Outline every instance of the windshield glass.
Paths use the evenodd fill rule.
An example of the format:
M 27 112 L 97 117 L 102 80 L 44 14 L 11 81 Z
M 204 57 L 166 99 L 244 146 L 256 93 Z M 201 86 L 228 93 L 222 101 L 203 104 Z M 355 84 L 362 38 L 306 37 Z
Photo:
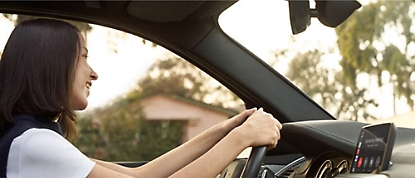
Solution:
M 259 57 L 287 78 L 329 112 L 338 119 L 373 123 L 391 121 L 401 127 L 415 127 L 413 119 L 415 76 L 413 76 L 415 47 L 414 29 L 412 23 L 415 14 L 414 3 L 408 0 L 396 1 L 357 1 L 362 5 L 344 22 L 335 28 L 328 27 L 322 24 L 321 20 L 313 17 L 304 32 L 294 35 L 291 28 L 289 5 L 288 1 L 265 0 L 260 3 L 252 1 L 240 1 L 225 11 L 220 17 L 219 22 L 224 31 Z M 315 1 L 310 1 L 310 8 L 315 9 L 316 5 Z

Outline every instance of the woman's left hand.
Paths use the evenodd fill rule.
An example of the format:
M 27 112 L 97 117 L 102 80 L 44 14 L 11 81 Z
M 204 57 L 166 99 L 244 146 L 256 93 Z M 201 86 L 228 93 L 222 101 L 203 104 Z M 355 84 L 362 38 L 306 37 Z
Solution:
M 220 123 L 222 127 L 222 129 L 226 132 L 228 132 L 239 126 L 244 123 L 246 119 L 254 113 L 254 112 L 258 110 L 256 108 L 252 108 L 244 111 L 233 117 Z

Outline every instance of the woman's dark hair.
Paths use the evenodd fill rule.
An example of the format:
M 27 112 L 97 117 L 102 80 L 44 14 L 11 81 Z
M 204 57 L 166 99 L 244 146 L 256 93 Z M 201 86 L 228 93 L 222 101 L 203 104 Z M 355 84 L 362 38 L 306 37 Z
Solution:
M 74 75 L 74 70 L 80 49 L 79 30 L 71 24 L 57 20 L 40 18 L 21 22 L 12 32 L 4 49 L 0 62 L 0 135 L 4 133 L 5 129 L 13 124 L 12 115 L 17 114 L 29 114 L 38 116 L 42 116 L 48 119 L 53 120 L 57 118 L 65 137 L 70 138 L 76 138 L 76 131 L 74 123 L 75 119 L 75 114 L 70 105 L 70 98 L 72 91 L 72 86 Z

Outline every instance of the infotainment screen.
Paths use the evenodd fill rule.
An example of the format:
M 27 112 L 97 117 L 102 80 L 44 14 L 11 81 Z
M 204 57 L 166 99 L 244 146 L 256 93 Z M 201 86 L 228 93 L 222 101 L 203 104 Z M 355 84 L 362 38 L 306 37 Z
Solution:
M 396 134 L 396 126 L 392 123 L 384 123 L 382 124 L 377 124 L 365 126 L 362 128 L 356 145 L 355 154 L 352 161 L 351 173 L 376 173 L 388 169 L 389 164 L 392 151 Z

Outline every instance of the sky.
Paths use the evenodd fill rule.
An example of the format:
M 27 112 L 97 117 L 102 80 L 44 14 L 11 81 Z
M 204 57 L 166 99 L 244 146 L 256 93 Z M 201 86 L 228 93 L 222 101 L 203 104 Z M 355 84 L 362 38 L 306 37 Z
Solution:
M 142 39 L 133 35 L 114 30 L 108 31 L 109 28 L 93 25 L 93 32 L 87 35 L 89 52 L 88 62 L 93 69 L 98 73 L 99 77 L 97 81 L 94 81 L 89 98 L 89 104 L 88 109 L 99 107 L 117 97 L 124 94 L 129 90 L 134 89 L 138 80 L 143 76 L 144 76 L 149 68 L 153 63 L 168 51 L 160 47 L 155 48 L 148 42 L 144 45 Z M 115 45 L 107 42 L 105 36 L 114 37 L 118 37 Z
M 241 0 L 223 13 L 219 19 L 220 26 L 232 37 L 252 51 L 255 54 L 267 62 L 274 60 L 273 50 L 278 49 L 301 49 L 305 50 L 309 49 L 318 48 L 321 50 L 329 50 L 336 42 L 336 36 L 334 29 L 324 26 L 316 19 L 312 19 L 311 24 L 306 31 L 300 34 L 293 36 L 291 32 L 288 7 L 288 2 L 283 0 L 263 0 L 259 1 L 245 0 Z M 97 72 L 99 76 L 98 80 L 93 82 L 87 110 L 91 110 L 106 104 L 111 104 L 111 100 L 124 94 L 130 90 L 134 89 L 138 80 L 143 76 L 155 60 L 161 58 L 169 52 L 161 47 L 154 48 L 150 43 L 143 44 L 142 39 L 133 35 L 114 30 L 109 30 L 108 28 L 92 25 L 93 29 L 86 37 L 89 54 L 88 61 L 91 67 Z M 0 15 L 0 50 L 1 50 L 15 25 Z M 330 67 L 339 69 L 338 61 L 342 58 L 340 55 L 333 54 L 324 56 L 323 60 L 325 65 Z M 280 65 L 275 66 L 276 70 L 285 74 L 289 60 L 284 61 L 280 61 Z M 386 117 L 390 116 L 391 104 L 384 104 L 380 106 L 382 110 L 386 111 L 385 114 L 381 114 L 380 117 Z M 381 95 L 391 91 L 386 88 L 380 93 L 373 93 L 376 95 Z M 390 103 L 391 98 L 379 98 L 384 103 Z M 400 113 L 409 112 L 404 108 Z M 296 43 L 291 43 L 294 38 Z

